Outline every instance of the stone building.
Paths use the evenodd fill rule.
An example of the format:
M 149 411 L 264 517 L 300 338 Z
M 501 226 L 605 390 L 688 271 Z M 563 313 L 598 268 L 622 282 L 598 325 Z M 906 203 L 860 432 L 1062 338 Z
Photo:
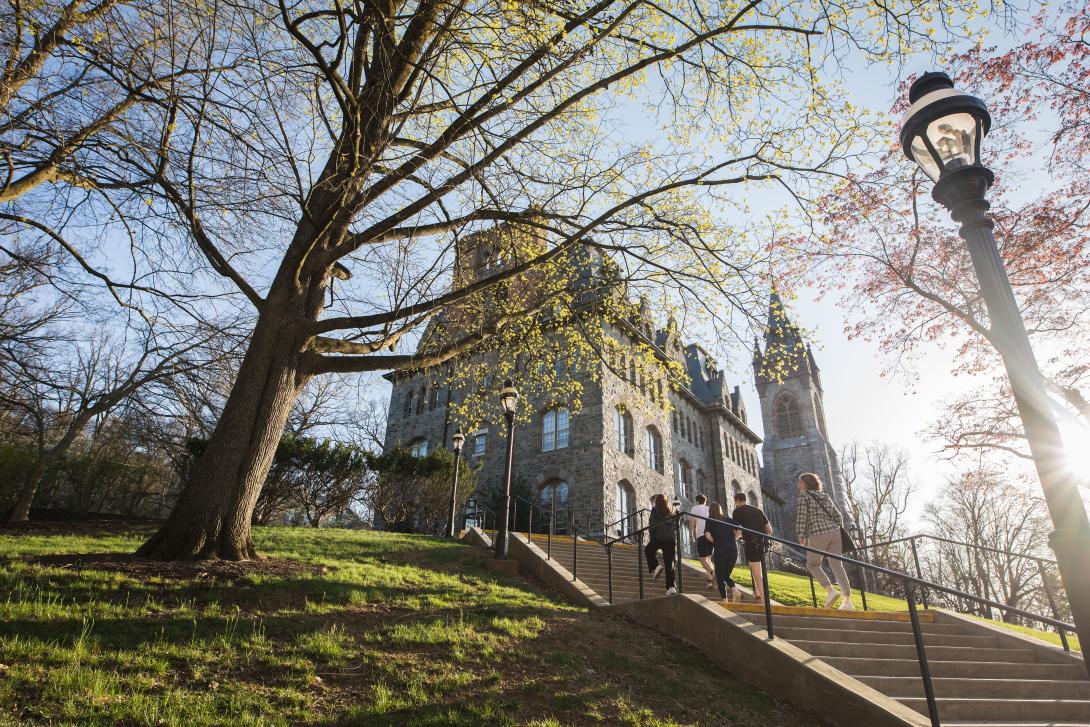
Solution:
M 581 406 L 577 411 L 549 407 L 548 401 L 520 401 L 519 406 L 532 409 L 530 424 L 516 424 L 513 476 L 514 487 L 528 493 L 540 509 L 572 510 L 581 532 L 603 534 L 607 526 L 648 505 L 651 496 L 661 492 L 690 506 L 697 492 L 728 504 L 734 492 L 744 491 L 760 506 L 762 498 L 757 448 L 760 438 L 749 428 L 739 386 L 729 387 L 723 372 L 700 345 L 686 341 L 672 320 L 656 331 L 646 313 L 637 320 L 620 324 L 598 321 L 609 336 L 620 343 L 622 351 L 648 346 L 656 356 L 680 363 L 685 373 L 683 386 L 673 388 L 639 378 L 631 361 L 589 362 L 599 370 L 570 374 L 584 378 Z M 411 374 L 395 372 L 386 376 L 392 384 L 385 448 L 401 444 L 423 453 L 434 447 L 450 447 L 454 431 L 447 405 L 460 395 L 424 371 Z M 465 435 L 463 454 L 478 471 L 478 488 L 483 491 L 502 486 L 506 438 L 498 400 L 495 422 Z M 474 261 L 477 276 L 495 269 L 495 250 L 479 235 L 464 242 L 458 254 L 465 261 Z M 465 263 L 456 264 L 460 280 L 471 276 Z
M 840 506 L 842 512 L 850 515 L 845 498 L 843 479 L 835 447 L 830 443 L 824 412 L 823 391 L 819 369 L 810 346 L 804 341 L 800 331 L 787 317 L 779 296 L 772 293 L 763 353 L 759 341 L 755 342 L 752 362 L 764 426 L 763 461 L 761 483 L 766 495 L 766 511 L 777 533 L 790 540 L 796 540 L 797 483 L 800 473 L 811 472 L 819 475 L 826 489 Z M 772 375 L 778 368 L 780 375 Z

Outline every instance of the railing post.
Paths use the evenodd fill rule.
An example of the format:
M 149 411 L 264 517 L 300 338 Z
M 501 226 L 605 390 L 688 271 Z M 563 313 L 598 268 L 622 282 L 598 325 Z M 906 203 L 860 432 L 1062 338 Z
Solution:
M 643 535 L 642 531 L 636 533 L 636 550 L 637 568 L 639 583 L 639 596 L 641 600 L 644 598 L 644 574 L 642 546 L 642 539 Z
M 903 583 L 905 589 L 914 638 L 929 715 L 933 727 L 940 727 L 939 715 L 930 672 L 925 650 L 924 640 L 915 603 L 916 593 L 916 584 L 911 584 L 905 579 Z
M 762 578 L 762 592 L 766 621 L 766 630 L 770 641 L 774 639 L 771 600 L 768 584 L 767 565 L 766 551 L 762 548 L 761 552 Z
M 577 528 L 575 522 L 575 515 L 573 511 L 569 511 L 570 515 L 570 527 L 573 546 L 573 580 L 578 580 L 577 575 L 577 558 L 578 554 L 577 541 Z
M 866 612 L 868 609 L 865 586 L 865 579 L 864 582 L 860 589 L 861 598 L 863 609 Z M 859 569 L 861 573 L 863 569 Z
M 532 540 L 532 536 L 533 530 L 532 531 L 533 524 L 534 508 L 531 503 L 529 506 L 529 519 L 527 536 L 528 542 Z
M 918 536 L 914 536 L 909 540 L 911 549 L 917 578 L 922 580 L 922 574 L 916 541 Z M 921 589 L 921 595 L 922 603 L 925 609 L 929 608 L 927 593 L 926 589 Z
M 551 547 L 552 539 L 555 529 L 555 508 L 551 508 L 550 517 L 549 528 L 547 542 L 547 559 L 551 560 Z
M 606 546 L 607 554 L 608 593 L 608 599 L 610 604 L 612 605 L 614 601 L 613 586 L 613 577 L 612 579 L 613 571 L 612 544 Z
M 812 574 L 809 574 L 809 581 L 812 599 L 813 608 L 817 608 L 817 604 L 816 593 L 814 584 L 814 580 Z
M 1053 618 L 1058 621 L 1061 620 L 1052 590 L 1048 582 L 1042 560 L 1037 560 L 1038 571 L 1049 603 Z M 1065 630 L 1061 627 L 1057 627 L 1057 629 L 1063 649 L 1069 652 L 1070 648 Z

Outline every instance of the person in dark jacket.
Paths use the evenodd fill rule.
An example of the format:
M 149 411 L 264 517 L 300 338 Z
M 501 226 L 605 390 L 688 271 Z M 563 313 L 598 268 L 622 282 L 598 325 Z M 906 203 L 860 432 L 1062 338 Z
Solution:
M 649 519 L 649 541 L 644 550 L 651 579 L 656 579 L 665 572 L 667 585 L 666 596 L 677 592 L 675 586 L 674 563 L 676 552 L 676 533 L 677 523 L 672 509 L 664 494 L 655 495 L 654 504 Z M 657 554 L 661 549 L 664 565 L 658 563 Z
M 713 547 L 713 561 L 716 584 L 722 599 L 729 601 L 734 599 L 736 586 L 732 576 L 732 570 L 738 558 L 737 542 L 734 528 L 739 524 L 735 521 L 727 517 L 720 502 L 714 502 L 710 507 L 709 518 L 706 522 L 703 536 Z

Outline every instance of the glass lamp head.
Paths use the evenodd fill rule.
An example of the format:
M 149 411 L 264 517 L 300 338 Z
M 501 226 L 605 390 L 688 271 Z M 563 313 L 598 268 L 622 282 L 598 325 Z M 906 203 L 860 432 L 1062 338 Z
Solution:
M 516 408 L 518 397 L 518 393 L 511 380 L 506 380 L 500 395 L 501 401 L 505 414 L 513 414 Z
M 464 444 L 465 438 L 459 428 L 453 436 L 452 441 L 455 449 L 460 451 Z
M 900 137 L 903 150 L 907 157 L 918 164 L 927 176 L 936 182 L 947 173 L 966 166 L 979 165 L 981 140 L 990 130 L 990 115 L 983 101 L 958 90 L 946 73 L 930 72 L 922 75 L 912 84 L 909 93 L 910 107 L 902 122 Z

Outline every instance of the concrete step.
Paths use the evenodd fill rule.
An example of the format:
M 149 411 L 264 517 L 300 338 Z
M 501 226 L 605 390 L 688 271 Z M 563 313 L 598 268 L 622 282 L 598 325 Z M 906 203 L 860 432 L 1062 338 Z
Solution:
M 1022 721 L 1018 722 L 1002 721 L 994 721 L 990 720 L 985 722 L 979 721 L 943 721 L 943 727 L 1090 727 L 1090 721 L 1071 722 L 1065 721 L 1050 721 L 1046 722 L 1036 721 Z
M 773 616 L 795 616 L 825 618 L 846 619 L 854 621 L 872 620 L 881 621 L 900 621 L 910 623 L 910 615 L 906 612 L 874 611 L 865 611 L 858 609 L 844 611 L 837 609 L 829 609 L 795 606 L 787 606 L 776 604 L 773 599 Z M 764 618 L 764 610 L 762 605 L 752 605 L 733 609 L 736 613 L 755 615 L 759 618 Z M 932 623 L 935 618 L 934 613 L 926 611 L 920 611 L 918 615 L 921 623 Z
M 1011 699 L 1059 699 L 1090 700 L 1090 681 L 1013 678 L 1009 679 L 974 678 L 932 678 L 936 697 Z M 856 676 L 858 680 L 877 690 L 895 698 L 910 697 L 924 697 L 923 681 L 918 675 L 910 676 Z
M 933 677 L 1010 679 L 1049 680 L 1079 680 L 1085 678 L 1086 672 L 1079 663 L 1061 664 L 971 660 L 943 660 L 929 659 L 929 667 Z M 912 658 L 875 658 L 868 656 L 836 656 L 826 655 L 819 657 L 831 666 L 857 678 L 861 676 L 909 676 L 919 678 L 920 672 L 918 660 L 913 652 Z
M 1090 700 L 1008 699 L 938 698 L 936 702 L 940 719 L 945 724 L 946 720 L 1004 721 L 1024 719 L 1054 721 L 1071 721 L 1087 719 L 1090 715 Z M 902 698 L 897 701 L 923 714 L 927 714 L 927 704 L 925 698 Z
M 773 622 L 775 628 L 791 627 L 824 629 L 829 628 L 844 628 L 845 618 L 839 618 L 779 615 L 774 613 Z M 860 622 L 860 627 L 870 631 L 883 631 L 912 634 L 911 622 L 903 620 L 870 619 Z M 965 634 L 969 631 L 964 625 L 932 622 L 920 624 L 925 634 Z M 765 618 L 763 613 L 740 613 L 744 618 L 763 627 Z
M 810 654 L 821 657 L 830 656 L 865 657 L 876 659 L 917 659 L 916 647 L 912 645 L 829 642 L 825 641 L 791 640 L 792 643 Z M 1037 652 L 1030 648 L 988 648 L 928 645 L 926 651 L 929 661 L 997 661 L 1021 663 L 1037 663 Z
M 777 625 L 774 619 L 773 624 L 775 635 L 793 641 L 799 640 L 825 642 L 915 645 L 915 640 L 912 631 L 893 631 L 871 630 L 867 628 L 870 622 L 866 621 L 843 623 L 835 628 L 813 628 Z M 986 635 L 935 634 L 924 631 L 924 642 L 926 646 L 945 646 L 998 648 L 997 637 Z

